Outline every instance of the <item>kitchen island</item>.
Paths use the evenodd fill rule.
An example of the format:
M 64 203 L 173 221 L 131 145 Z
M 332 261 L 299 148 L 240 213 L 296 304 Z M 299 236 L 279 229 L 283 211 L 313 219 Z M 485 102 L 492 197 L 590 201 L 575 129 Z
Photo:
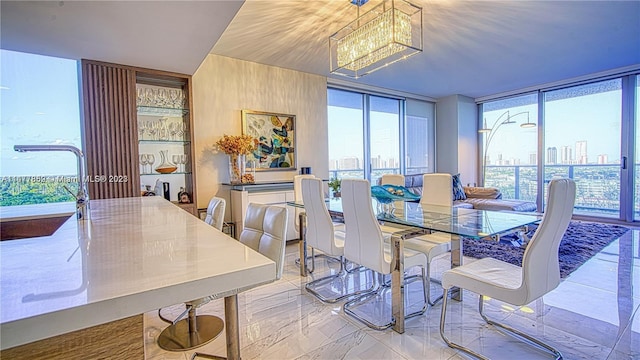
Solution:
M 99 354 L 111 354 L 118 358 L 143 358 L 142 314 L 163 307 L 215 294 L 231 299 L 240 291 L 275 280 L 275 263 L 160 197 L 138 197 L 121 199 L 91 200 L 89 221 L 77 221 L 73 215 L 53 235 L 0 242 L 0 271 L 1 291 L 0 318 L 0 358 L 33 344 L 39 349 L 49 339 L 56 339 L 54 351 L 68 351 L 76 346 L 86 359 L 93 357 L 87 353 L 89 345 L 104 343 L 105 348 L 97 350 Z M 7 221 L 8 213 L 5 208 L 2 221 Z M 125 343 L 112 342 L 118 338 Z M 89 334 L 84 337 L 80 334 L 85 331 Z

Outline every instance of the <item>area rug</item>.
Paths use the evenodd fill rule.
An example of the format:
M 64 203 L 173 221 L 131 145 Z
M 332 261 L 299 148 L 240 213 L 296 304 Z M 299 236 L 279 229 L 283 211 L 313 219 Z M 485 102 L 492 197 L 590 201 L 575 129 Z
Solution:
M 559 247 L 560 276 L 564 278 L 613 241 L 630 229 L 622 226 L 588 222 L 572 221 L 564 235 Z M 524 248 L 512 245 L 509 241 L 517 239 L 516 234 L 502 236 L 499 242 L 464 239 L 463 255 L 476 258 L 492 257 L 521 267 Z M 531 238 L 537 228 L 536 224 L 529 227 L 528 237 Z

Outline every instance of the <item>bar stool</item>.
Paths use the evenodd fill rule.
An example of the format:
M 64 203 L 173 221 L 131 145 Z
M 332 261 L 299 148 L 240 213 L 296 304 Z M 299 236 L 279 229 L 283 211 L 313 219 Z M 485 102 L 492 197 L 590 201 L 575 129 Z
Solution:
M 183 351 L 193 349 L 209 342 L 216 338 L 222 331 L 224 327 L 224 323 L 222 319 L 216 316 L 208 315 L 196 315 L 196 309 L 210 301 L 209 297 L 193 300 L 185 303 L 186 309 L 174 320 L 169 320 L 161 315 L 162 308 L 158 310 L 158 315 L 160 319 L 171 324 L 161 332 L 157 341 L 160 348 L 169 351 Z M 224 217 L 226 205 L 226 201 L 222 198 L 214 197 L 210 201 L 207 210 L 207 215 L 204 221 L 210 225 L 221 231 L 224 221 Z

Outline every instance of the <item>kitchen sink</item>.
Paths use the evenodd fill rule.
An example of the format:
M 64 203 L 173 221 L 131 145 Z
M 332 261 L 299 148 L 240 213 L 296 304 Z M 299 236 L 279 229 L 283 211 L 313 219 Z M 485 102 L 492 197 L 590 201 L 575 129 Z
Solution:
M 0 241 L 22 239 L 35 237 L 50 236 L 64 223 L 70 218 L 69 214 L 31 219 L 2 221 L 0 224 Z

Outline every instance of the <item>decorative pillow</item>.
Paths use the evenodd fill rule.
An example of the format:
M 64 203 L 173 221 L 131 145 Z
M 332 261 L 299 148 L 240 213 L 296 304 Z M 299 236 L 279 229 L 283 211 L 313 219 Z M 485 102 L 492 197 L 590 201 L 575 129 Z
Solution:
M 452 176 L 453 186 L 453 200 L 464 200 L 466 199 L 466 195 L 461 182 L 460 178 L 460 174 L 457 174 Z
M 479 187 L 463 187 L 465 194 L 468 198 L 474 198 L 497 199 L 501 199 L 502 197 L 500 190 L 494 187 L 485 187 L 487 188 Z

